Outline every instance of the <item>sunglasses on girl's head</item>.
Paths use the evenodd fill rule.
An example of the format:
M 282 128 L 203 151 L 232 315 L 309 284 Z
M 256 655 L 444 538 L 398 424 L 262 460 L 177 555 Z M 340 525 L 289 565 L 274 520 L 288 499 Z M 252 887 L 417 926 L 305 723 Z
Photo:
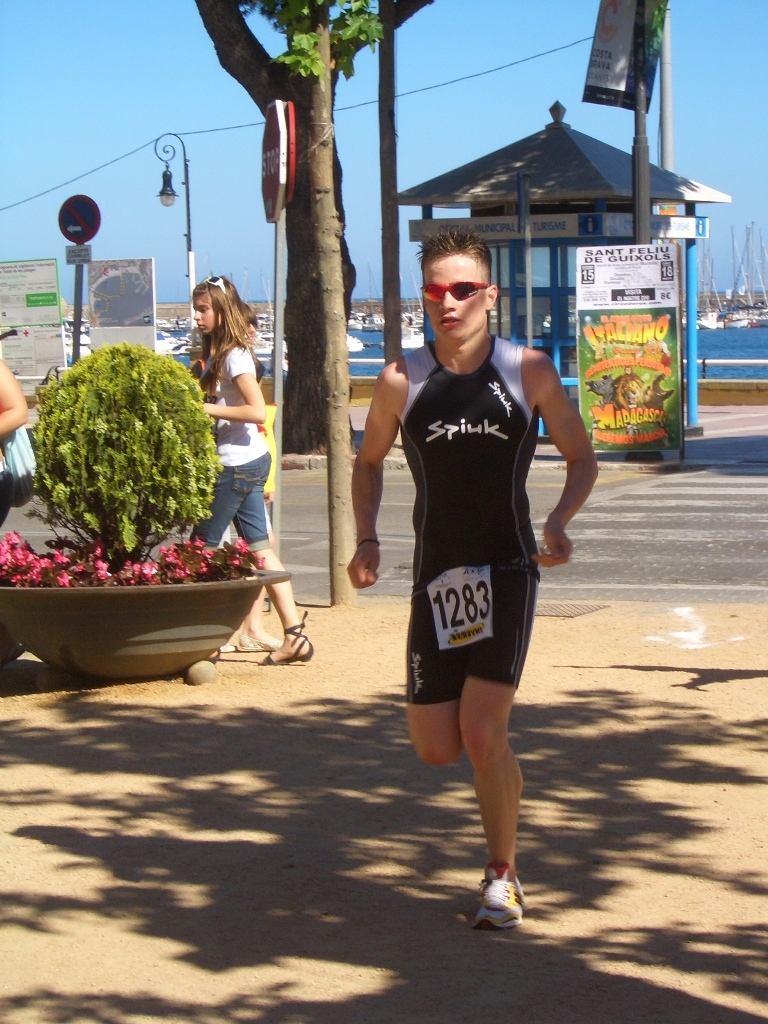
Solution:
M 226 290 L 223 277 L 210 277 L 204 281 L 204 284 L 215 287 L 219 287 L 226 296 Z
M 439 303 L 447 292 L 458 301 L 464 301 L 477 294 L 479 290 L 487 289 L 491 285 L 482 283 L 470 282 L 457 282 L 447 285 L 442 285 L 433 283 L 422 286 L 422 291 L 425 297 L 430 300 Z

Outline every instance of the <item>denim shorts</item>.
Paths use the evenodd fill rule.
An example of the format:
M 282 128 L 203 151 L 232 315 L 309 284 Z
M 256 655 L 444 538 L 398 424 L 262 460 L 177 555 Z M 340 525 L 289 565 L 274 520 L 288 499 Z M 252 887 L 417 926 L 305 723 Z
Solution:
M 192 533 L 193 539 L 200 539 L 213 548 L 220 543 L 230 522 L 234 522 L 238 535 L 246 541 L 253 550 L 261 550 L 269 547 L 268 529 L 264 496 L 264 486 L 268 478 L 271 465 L 271 456 L 268 452 L 248 464 L 232 467 L 224 467 L 216 482 L 210 517 L 196 525 Z

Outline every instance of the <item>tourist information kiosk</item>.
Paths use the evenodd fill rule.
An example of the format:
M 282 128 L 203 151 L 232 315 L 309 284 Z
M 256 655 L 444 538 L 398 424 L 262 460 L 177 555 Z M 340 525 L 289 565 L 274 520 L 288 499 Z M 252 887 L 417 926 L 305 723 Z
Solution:
M 531 208 L 533 323 L 533 344 L 552 356 L 569 394 L 576 400 L 578 392 L 576 298 L 577 247 L 586 245 L 631 244 L 633 236 L 632 201 L 632 156 L 575 130 L 562 120 L 566 109 L 557 102 L 549 109 L 553 119 L 543 130 L 484 157 L 399 193 L 399 204 L 422 206 L 422 219 L 410 221 L 410 239 L 417 242 L 452 223 L 476 229 L 491 248 L 493 281 L 499 287 L 499 298 L 491 316 L 491 333 L 526 344 L 526 282 L 524 237 L 518 221 L 518 176 L 529 175 Z M 651 216 L 651 232 L 654 240 L 680 240 L 688 309 L 684 351 L 687 359 L 687 425 L 694 426 L 698 423 L 697 344 L 696 330 L 697 282 L 696 239 L 708 237 L 708 219 L 696 214 L 697 203 L 731 202 L 727 194 L 651 165 L 651 203 L 676 206 L 680 216 Z M 434 217 L 435 208 L 469 210 L 470 218 Z

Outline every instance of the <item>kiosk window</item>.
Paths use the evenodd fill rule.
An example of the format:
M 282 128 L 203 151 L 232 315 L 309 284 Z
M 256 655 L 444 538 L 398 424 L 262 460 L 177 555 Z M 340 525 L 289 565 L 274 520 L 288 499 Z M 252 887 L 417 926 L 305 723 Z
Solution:
M 576 337 L 576 299 L 575 295 L 560 295 L 558 301 L 558 331 L 559 337 L 563 339 Z
M 559 350 L 560 356 L 560 372 L 562 377 L 578 377 L 578 371 L 577 351 L 575 345 L 561 345 Z
M 533 246 L 531 254 L 532 260 L 532 288 L 549 288 L 551 279 L 550 270 L 550 246 Z M 523 290 L 526 286 L 525 273 L 525 246 L 519 243 L 515 248 L 515 287 Z
M 552 337 L 551 316 L 552 309 L 550 296 L 533 296 L 533 337 L 547 339 Z M 526 302 L 525 297 L 517 297 L 516 302 L 516 337 L 518 341 L 525 342 L 526 336 Z
M 560 246 L 559 251 L 559 284 L 561 288 L 576 288 L 576 247 L 570 246 Z
M 498 284 L 501 289 L 509 289 L 510 285 L 510 255 L 509 246 L 502 246 L 499 251 L 499 269 Z
M 510 339 L 511 335 L 511 307 L 509 294 L 501 296 L 500 300 L 501 318 L 501 328 L 499 333 L 502 338 Z

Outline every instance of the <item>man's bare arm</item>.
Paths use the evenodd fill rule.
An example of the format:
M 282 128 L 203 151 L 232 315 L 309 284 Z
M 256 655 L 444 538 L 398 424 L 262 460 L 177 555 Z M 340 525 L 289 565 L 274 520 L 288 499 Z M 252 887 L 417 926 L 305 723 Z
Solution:
M 526 399 L 532 409 L 535 405 L 544 419 L 550 437 L 566 460 L 566 478 L 561 497 L 544 525 L 544 547 L 534 559 L 544 568 L 566 563 L 570 559 L 572 544 L 565 531 L 565 527 L 583 505 L 590 493 L 597 477 L 597 461 L 581 418 L 566 393 L 553 363 L 543 352 L 527 348 L 523 354 L 523 383 Z
M 399 420 L 407 395 L 407 380 L 402 361 L 385 366 L 377 381 L 366 421 L 364 437 L 353 468 L 352 485 L 352 498 L 357 530 L 358 547 L 348 567 L 348 572 L 353 585 L 359 589 L 373 585 L 378 578 L 379 556 L 376 527 L 383 487 L 383 461 L 397 438 Z

